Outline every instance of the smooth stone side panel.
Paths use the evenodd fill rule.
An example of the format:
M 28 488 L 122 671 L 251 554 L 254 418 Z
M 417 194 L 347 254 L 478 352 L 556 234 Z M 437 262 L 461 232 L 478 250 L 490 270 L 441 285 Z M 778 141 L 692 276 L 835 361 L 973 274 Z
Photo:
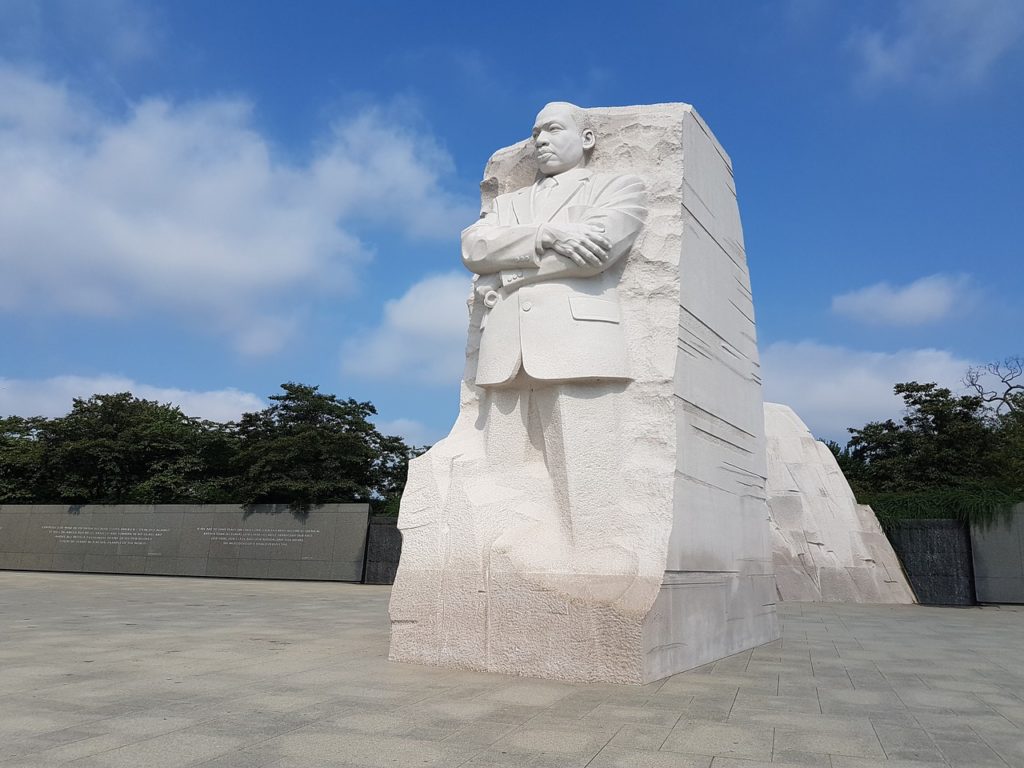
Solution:
M 683 224 L 678 271 L 679 296 L 677 348 L 673 382 L 676 434 L 676 475 L 673 498 L 673 519 L 662 588 L 644 624 L 645 679 L 654 680 L 776 639 L 778 635 L 765 488 L 764 427 L 760 372 L 752 295 L 731 161 L 700 116 L 691 109 L 683 116 Z
M 989 526 L 974 525 L 971 529 L 971 539 L 977 601 L 984 603 L 1024 603 L 1024 504 L 1018 504 L 1008 518 L 996 520 Z
M 92 505 L 76 506 L 34 505 L 0 505 L 0 569 L 224 577 L 360 581 L 362 573 L 368 514 L 367 504 L 330 504 L 311 510 L 305 519 L 296 518 L 282 505 L 260 505 L 247 512 L 237 505 Z

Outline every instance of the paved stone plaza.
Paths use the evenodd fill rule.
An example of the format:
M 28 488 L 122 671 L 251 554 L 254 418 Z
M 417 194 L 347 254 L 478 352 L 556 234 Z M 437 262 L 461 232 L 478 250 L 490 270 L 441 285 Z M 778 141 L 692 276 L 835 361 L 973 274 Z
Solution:
M 324 766 L 449 766 L 559 768 L 755 768 L 760 765 L 844 768 L 956 766 L 1024 766 L 1024 608 L 947 609 L 901 606 L 782 604 L 783 640 L 644 687 L 559 683 L 388 663 L 387 588 L 344 584 L 0 572 L 0 767 L 37 768 L 56 766 L 145 768 L 200 765 L 209 768 L 320 768 Z

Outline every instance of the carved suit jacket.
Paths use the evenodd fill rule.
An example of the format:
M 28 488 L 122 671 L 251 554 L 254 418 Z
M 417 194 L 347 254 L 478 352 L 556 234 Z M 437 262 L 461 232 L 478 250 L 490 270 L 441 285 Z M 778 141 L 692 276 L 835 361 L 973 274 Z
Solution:
M 465 266 L 493 286 L 480 342 L 476 384 L 482 386 L 506 384 L 516 376 L 520 368 L 536 379 L 554 381 L 589 379 L 630 379 L 616 286 L 620 270 L 611 269 L 625 256 L 643 225 L 646 214 L 645 184 L 638 176 L 594 173 L 586 169 L 575 169 L 556 176 L 557 185 L 549 192 L 542 192 L 538 184 L 496 197 L 490 210 L 462 233 L 462 256 Z M 538 231 L 541 224 L 552 223 L 599 222 L 612 245 L 607 260 L 599 266 L 580 266 L 553 251 L 538 251 Z

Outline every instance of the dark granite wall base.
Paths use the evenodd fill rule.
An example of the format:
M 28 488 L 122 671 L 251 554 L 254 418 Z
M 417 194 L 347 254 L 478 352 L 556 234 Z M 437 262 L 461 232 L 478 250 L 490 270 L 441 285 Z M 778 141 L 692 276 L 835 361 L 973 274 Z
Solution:
M 368 504 L 329 504 L 314 509 L 304 518 L 295 517 L 285 505 L 259 505 L 247 511 L 236 505 L 86 505 L 78 507 L 51 505 L 0 505 L 0 569 L 223 577 L 360 581 L 362 575 L 368 517 Z
M 1024 604 L 1024 503 L 1015 507 L 1013 516 L 1007 520 L 1000 520 L 987 527 L 973 525 L 971 533 L 977 601 L 988 603 L 1009 603 Z
M 972 561 L 970 532 L 966 524 L 953 520 L 931 520 L 904 520 L 886 531 L 896 553 L 900 559 L 920 604 L 935 605 L 976 605 Z
M 375 516 L 370 518 L 367 539 L 366 564 L 363 583 L 387 585 L 393 584 L 396 576 L 402 545 L 402 536 L 397 527 L 397 516 Z

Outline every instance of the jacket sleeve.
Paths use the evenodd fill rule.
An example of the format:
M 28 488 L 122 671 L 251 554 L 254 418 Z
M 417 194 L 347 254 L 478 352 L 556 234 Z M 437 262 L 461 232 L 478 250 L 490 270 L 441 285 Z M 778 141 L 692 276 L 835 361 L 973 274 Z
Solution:
M 543 251 L 537 260 L 537 269 L 526 272 L 519 285 L 562 277 L 590 277 L 601 273 L 617 263 L 629 250 L 643 226 L 647 215 L 645 182 L 637 175 L 624 175 L 595 180 L 597 187 L 579 222 L 596 224 L 603 227 L 605 236 L 611 243 L 608 258 L 599 265 L 581 266 L 551 250 Z
M 497 212 L 492 202 L 491 210 L 483 214 L 478 221 L 463 231 L 461 236 L 463 264 L 472 272 L 482 275 L 491 274 L 508 269 L 538 268 L 539 258 L 536 247 L 539 225 L 499 225 Z

